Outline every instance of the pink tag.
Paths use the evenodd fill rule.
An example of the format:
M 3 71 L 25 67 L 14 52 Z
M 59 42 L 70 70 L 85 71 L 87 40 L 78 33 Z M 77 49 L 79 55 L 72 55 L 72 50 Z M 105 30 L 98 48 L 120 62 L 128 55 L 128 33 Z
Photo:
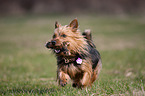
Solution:
M 76 60 L 77 64 L 82 64 L 82 60 L 83 59 L 79 58 Z

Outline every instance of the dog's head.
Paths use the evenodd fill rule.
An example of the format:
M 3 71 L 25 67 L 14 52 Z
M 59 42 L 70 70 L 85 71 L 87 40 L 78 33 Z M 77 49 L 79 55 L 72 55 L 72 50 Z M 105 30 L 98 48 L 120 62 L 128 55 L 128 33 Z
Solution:
M 73 55 L 77 53 L 83 49 L 84 49 L 84 45 L 86 45 L 85 37 L 84 39 L 83 37 L 79 31 L 78 28 L 78 23 L 77 19 L 74 19 L 69 25 L 61 26 L 60 23 L 59 25 L 57 21 L 55 24 L 55 28 L 54 33 L 52 37 L 51 41 L 49 41 L 46 45 L 47 48 L 51 48 L 54 52 L 55 53 L 58 55 L 63 55 L 68 56 Z

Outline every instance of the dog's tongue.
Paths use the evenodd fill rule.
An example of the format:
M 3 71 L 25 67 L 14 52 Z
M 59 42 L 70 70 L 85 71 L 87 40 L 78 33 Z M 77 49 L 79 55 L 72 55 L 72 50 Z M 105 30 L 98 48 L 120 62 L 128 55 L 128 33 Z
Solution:
M 53 50 L 57 53 L 59 53 L 61 51 L 58 49 Z

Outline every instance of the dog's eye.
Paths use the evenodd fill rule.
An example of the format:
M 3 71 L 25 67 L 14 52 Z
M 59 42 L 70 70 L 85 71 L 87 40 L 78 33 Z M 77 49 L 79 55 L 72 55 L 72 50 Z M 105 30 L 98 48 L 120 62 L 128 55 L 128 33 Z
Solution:
M 54 33 L 53 38 L 56 38 L 56 35 Z
M 67 35 L 63 34 L 60 36 L 65 38 L 66 36 Z

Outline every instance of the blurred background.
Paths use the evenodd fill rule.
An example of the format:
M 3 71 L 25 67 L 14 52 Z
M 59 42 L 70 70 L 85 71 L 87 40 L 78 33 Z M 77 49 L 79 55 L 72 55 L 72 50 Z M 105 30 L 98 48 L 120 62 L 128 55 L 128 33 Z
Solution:
M 145 0 L 108 0 L 110 1 L 102 0 L 65 0 L 0 0 L 0 14 L 18 14 L 18 15 L 22 14 L 35 13 L 39 14 L 46 13 L 44 14 L 56 13 L 86 13 L 107 14 L 145 14 Z
M 99 95 L 112 95 L 141 96 L 145 95 L 145 39 L 145 0 L 0 0 L 0 95 L 27 95 L 49 95 L 63 96 L 61 95 L 69 96 L 73 95 L 75 96 L 79 94 L 84 96 L 88 94 L 92 96 L 92 94 Z M 65 25 L 70 23 L 70 21 L 77 17 L 79 23 L 79 27 L 82 33 L 86 29 L 91 29 L 94 42 L 101 55 L 102 59 L 103 67 L 100 75 L 98 80 L 94 84 L 90 90 L 89 88 L 89 94 L 82 90 L 73 89 L 70 84 L 63 89 L 57 86 L 56 79 L 56 72 L 57 68 L 56 59 L 52 52 L 45 47 L 45 43 L 52 38 L 54 30 L 54 24 L 57 20 L 60 24 Z

